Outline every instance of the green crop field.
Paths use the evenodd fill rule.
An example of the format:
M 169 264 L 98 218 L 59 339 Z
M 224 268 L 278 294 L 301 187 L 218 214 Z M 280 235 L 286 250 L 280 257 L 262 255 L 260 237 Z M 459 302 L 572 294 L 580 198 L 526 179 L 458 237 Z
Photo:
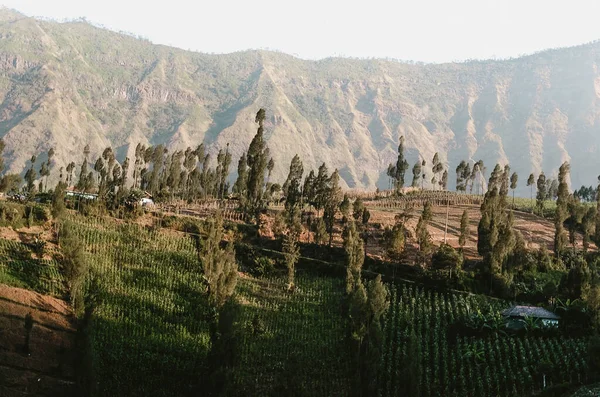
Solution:
M 0 283 L 6 284 L 11 286 L 29 289 L 41 293 L 58 297 L 63 297 L 65 293 L 65 287 L 59 264 L 52 260 L 39 259 L 34 256 L 29 246 L 19 242 L 4 239 L 0 239 Z
M 206 381 L 210 336 L 204 285 L 193 241 L 182 234 L 73 217 L 75 233 L 84 241 L 88 259 L 99 280 L 101 298 L 87 331 L 92 372 L 93 395 L 161 396 L 190 395 Z M 450 332 L 454 322 L 473 312 L 496 312 L 508 306 L 509 302 L 456 292 L 439 292 L 411 282 L 388 283 L 390 307 L 383 320 L 383 343 L 378 380 L 379 396 L 405 395 L 408 376 L 417 381 L 411 390 L 418 396 L 528 396 L 542 390 L 539 362 L 548 362 L 551 368 L 546 375 L 548 385 L 580 382 L 586 367 L 586 341 L 582 338 L 547 336 L 493 334 L 475 337 Z M 291 293 L 286 290 L 286 280 L 278 277 L 256 278 L 244 274 L 239 278 L 236 297 L 240 305 L 236 343 L 236 358 L 228 391 L 230 395 L 267 396 L 293 395 L 346 396 L 352 393 L 352 351 L 348 342 L 348 324 L 344 309 L 345 279 L 300 272 L 296 280 L 297 290 Z M 59 295 L 65 291 L 57 263 L 35 259 L 24 244 L 0 240 L 1 282 Z
M 419 396 L 528 396 L 542 389 L 542 375 L 537 367 L 542 362 L 548 362 L 552 369 L 546 374 L 548 384 L 556 384 L 580 382 L 586 367 L 587 342 L 585 338 L 558 337 L 510 336 L 502 333 L 480 337 L 451 336 L 448 328 L 461 316 L 479 312 L 494 312 L 506 308 L 508 303 L 479 296 L 456 293 L 443 293 L 431 291 L 417 285 L 401 284 L 391 288 L 391 305 L 384 322 L 385 344 L 379 383 L 382 396 L 397 396 L 406 382 L 406 377 L 402 376 L 406 363 L 417 368 L 416 373 L 421 375 L 416 389 Z M 410 350 L 410 334 L 415 336 L 417 346 Z M 418 352 L 417 357 L 408 355 L 409 351 Z

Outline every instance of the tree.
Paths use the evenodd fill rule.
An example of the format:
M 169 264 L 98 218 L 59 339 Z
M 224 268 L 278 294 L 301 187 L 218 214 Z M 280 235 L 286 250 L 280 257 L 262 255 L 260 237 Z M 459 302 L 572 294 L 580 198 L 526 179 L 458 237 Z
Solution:
M 598 184 L 596 194 L 596 204 L 595 225 L 595 240 L 596 244 L 600 246 L 600 176 L 598 176 Z
M 366 342 L 366 346 L 362 346 L 363 356 L 361 360 L 361 376 L 363 395 L 368 396 L 377 395 L 377 382 L 381 359 L 383 340 L 383 335 L 381 321 L 383 314 L 388 310 L 389 306 L 388 292 L 381 280 L 381 275 L 377 275 L 376 279 L 369 282 L 367 286 L 367 296 L 368 310 L 367 319 L 368 329 Z
M 300 256 L 300 252 L 297 243 L 297 237 L 295 233 L 290 232 L 284 236 L 283 247 L 283 253 L 286 267 L 288 271 L 288 290 L 293 290 L 295 286 L 294 282 L 295 278 L 295 266 Z
M 313 170 L 311 170 L 308 175 L 305 179 L 303 187 L 303 196 L 309 204 L 314 206 L 315 200 L 315 186 L 316 178 Z
M 4 159 L 3 154 L 5 148 L 5 144 L 4 140 L 0 138 L 0 174 L 4 172 L 5 167 L 5 163 Z
M 35 163 L 37 158 L 34 154 L 30 160 L 31 164 L 30 168 L 27 171 L 25 175 L 25 180 L 27 183 L 27 191 L 29 195 L 33 195 L 35 192 L 35 180 L 37 176 L 37 174 L 34 168 Z
M 285 198 L 285 206 L 286 214 L 288 214 L 287 221 L 288 225 L 291 224 L 291 217 L 295 215 L 301 208 L 302 202 L 302 193 L 301 189 L 302 187 L 303 165 L 298 155 L 296 154 L 291 162 L 288 176 L 282 188 Z
M 238 176 L 236 181 L 233 187 L 233 192 L 238 194 L 240 199 L 246 199 L 247 181 L 247 162 L 246 153 L 244 152 L 241 156 L 238 162 L 238 169 L 237 167 Z
M 350 221 L 345 230 L 344 235 L 344 249 L 346 253 L 346 271 L 347 275 L 346 280 L 346 290 L 347 294 L 351 294 L 361 282 L 361 273 L 364 260 L 364 244 L 359 235 L 358 231 L 354 222 Z
M 18 174 L 5 174 L 0 181 L 0 192 L 15 192 L 19 190 L 23 182 L 23 178 Z
M 408 162 L 404 159 L 404 136 L 401 136 L 399 140 L 398 152 L 398 156 L 397 161 L 395 167 L 390 166 L 389 170 L 392 174 L 391 176 L 395 183 L 395 190 L 397 194 L 404 187 L 405 179 L 405 173 L 409 166 Z
M 531 188 L 531 193 L 532 209 L 532 213 L 534 212 L 533 197 L 533 189 L 535 185 L 535 177 L 533 173 L 531 173 L 528 178 L 527 182 L 527 186 L 530 186 Z
M 463 260 L 462 255 L 449 245 L 444 243 L 440 245 L 440 246 L 432 256 L 432 267 L 436 269 L 448 270 L 450 275 L 449 277 L 452 278 L 452 272 L 458 272 L 461 268 Z
M 463 175 L 463 172 L 467 166 L 467 164 L 463 159 L 456 168 L 456 188 L 457 192 L 464 191 L 466 190 L 466 180 Z
M 425 170 L 426 165 L 426 161 L 424 158 L 421 163 L 421 168 L 422 172 L 421 179 L 421 190 L 423 190 L 424 186 L 424 182 L 426 177 Z
M 386 228 L 384 235 L 384 240 L 387 256 L 391 259 L 395 261 L 400 261 L 401 257 L 404 252 L 406 239 L 406 230 L 404 224 L 398 221 L 392 228 Z
M 314 188 L 314 197 L 315 197 L 313 205 L 317 211 L 319 215 L 319 211 L 324 208 L 325 202 L 327 198 L 328 190 L 328 184 L 329 178 L 327 166 L 323 163 L 318 170 L 317 176 L 313 184 Z
M 484 261 L 488 266 L 491 281 L 493 276 L 501 273 L 505 262 L 508 256 L 513 252 L 516 240 L 513 229 L 513 216 L 512 211 L 507 211 L 507 197 L 509 185 L 509 177 L 510 169 L 507 165 L 503 171 L 498 163 L 489 177 L 488 190 L 484 196 L 484 200 L 481 206 L 481 212 L 482 216 L 478 225 L 478 240 L 477 245 L 479 254 L 484 257 Z
M 424 260 L 429 255 L 432 248 L 432 239 L 427 227 L 432 217 L 431 203 L 428 200 L 425 204 L 423 212 L 420 217 L 417 224 L 415 232 L 416 237 L 419 248 L 419 256 Z
M 464 247 L 468 240 L 470 236 L 469 225 L 469 215 L 467 210 L 464 210 L 461 219 L 460 227 L 459 244 L 461 252 L 464 250 Z
M 247 175 L 246 205 L 245 213 L 254 217 L 258 225 L 260 218 L 260 213 L 264 209 L 265 203 L 263 199 L 264 192 L 265 174 L 269 160 L 269 150 L 264 139 L 264 130 L 265 110 L 261 108 L 256 114 L 255 121 L 259 126 L 255 135 L 249 147 L 247 154 L 248 176 Z
M 89 145 L 84 146 L 84 159 L 82 163 L 80 172 L 79 179 L 76 185 L 76 189 L 84 192 L 89 191 L 94 181 L 89 178 L 88 165 L 88 158 L 90 151 Z
M 421 163 L 418 159 L 417 161 L 412 168 L 413 177 L 411 185 L 414 188 L 418 187 L 419 181 L 421 177 L 422 167 L 421 168 Z
M 433 176 L 431 182 L 432 180 L 433 187 L 435 190 L 435 185 L 438 180 L 438 179 L 437 175 L 443 170 L 443 166 L 440 161 L 439 156 L 440 155 L 436 152 L 434 155 L 432 163 L 432 170 Z
M 324 199 L 324 211 L 323 216 L 329 237 L 329 245 L 331 248 L 335 221 L 335 216 L 339 207 L 339 205 L 342 199 L 342 191 L 339 185 L 339 174 L 337 168 L 329 178 Z
M 215 308 L 220 309 L 229 299 L 233 295 L 237 282 L 237 264 L 234 249 L 232 243 L 228 243 L 225 248 L 220 247 L 223 239 L 223 220 L 219 211 L 212 221 L 208 224 L 207 237 L 199 247 L 197 241 L 197 247 L 207 289 L 207 293 L 209 302 Z
M 318 219 L 315 225 L 315 242 L 320 245 L 323 245 L 329 241 L 329 235 L 328 235 L 326 226 L 324 221 L 323 218 L 318 218 Z
M 344 194 L 343 197 L 342 201 L 339 205 L 339 209 L 342 214 L 343 220 L 343 222 L 347 222 L 348 218 L 350 214 L 350 209 L 351 207 L 349 198 L 347 194 Z
M 511 175 L 510 180 L 510 188 L 513 192 L 513 201 L 512 206 L 514 210 L 515 204 L 515 190 L 517 187 L 518 178 L 518 174 L 515 172 Z
M 59 182 L 54 190 L 52 200 L 52 216 L 56 219 L 60 217 L 64 214 L 65 210 L 65 200 L 67 184 L 63 181 L 59 181 Z
M 448 178 L 448 171 L 446 170 L 443 171 L 442 177 L 440 181 L 440 186 L 442 190 L 447 190 Z
M 360 197 L 354 201 L 353 206 L 353 218 L 357 221 L 362 218 L 365 208 L 364 203 Z
M 544 215 L 544 203 L 547 198 L 547 194 L 546 179 L 545 175 L 542 171 L 538 178 L 537 183 L 536 206 L 538 210 L 539 215 L 542 216 Z
M 555 228 L 554 247 L 555 253 L 558 257 L 563 251 L 567 241 L 567 237 L 564 228 L 564 223 L 568 216 L 568 209 L 567 211 L 569 195 L 567 180 L 570 168 L 569 162 L 564 162 L 559 169 L 559 181 L 557 205 L 555 216 Z
M 79 314 L 83 309 L 84 285 L 85 279 L 89 271 L 89 265 L 84 250 L 84 244 L 74 231 L 74 224 L 70 221 L 65 221 L 60 225 L 59 234 L 59 244 L 62 256 L 62 266 L 69 291 L 70 298 L 72 305 Z
M 583 216 L 581 220 L 583 235 L 583 246 L 584 252 L 588 251 L 590 245 L 590 241 L 591 241 L 594 234 L 595 221 L 596 209 L 592 207 L 589 207 Z

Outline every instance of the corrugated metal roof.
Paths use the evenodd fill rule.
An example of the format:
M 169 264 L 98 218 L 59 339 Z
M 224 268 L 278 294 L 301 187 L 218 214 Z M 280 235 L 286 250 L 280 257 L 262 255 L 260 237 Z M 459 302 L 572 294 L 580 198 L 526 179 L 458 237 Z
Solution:
M 530 306 L 514 306 L 508 309 L 507 309 L 502 312 L 503 315 L 509 317 L 531 317 L 545 319 L 559 320 L 561 318 L 559 316 L 545 309 L 540 307 Z

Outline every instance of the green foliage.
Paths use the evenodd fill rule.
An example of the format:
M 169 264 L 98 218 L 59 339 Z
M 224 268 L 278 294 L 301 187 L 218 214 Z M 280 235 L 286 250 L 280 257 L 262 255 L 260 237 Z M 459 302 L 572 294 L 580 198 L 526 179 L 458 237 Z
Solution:
M 401 136 L 399 140 L 398 153 L 398 157 L 395 166 L 390 164 L 388 168 L 388 175 L 394 182 L 394 187 L 397 194 L 404 187 L 405 181 L 405 175 L 407 168 L 408 170 L 409 165 L 404 156 L 404 143 L 405 137 Z
M 564 227 L 564 223 L 568 216 L 568 202 L 569 196 L 567 180 L 570 169 L 570 164 L 566 162 L 561 165 L 559 172 L 559 178 L 558 195 L 555 222 L 555 226 L 554 249 L 557 256 L 560 256 L 567 242 L 567 236 Z
M 364 252 L 364 244 L 358 233 L 355 223 L 351 221 L 346 228 L 344 232 L 344 247 L 346 255 L 346 293 L 351 294 L 356 288 L 358 284 L 362 284 L 361 280 L 362 274 L 362 265 L 363 267 L 365 257 Z
M 0 239 L 0 283 L 21 288 L 30 289 L 40 293 L 60 297 L 65 296 L 65 285 L 60 264 L 53 260 L 47 260 L 39 258 L 34 258 L 32 255 L 33 248 L 25 244 L 3 239 Z
M 587 348 L 589 364 L 589 370 L 592 375 L 596 377 L 600 377 L 600 336 L 596 335 L 591 337 Z
M 0 192 L 14 193 L 18 191 L 23 182 L 23 178 L 18 174 L 4 174 L 0 180 Z
M 284 237 L 282 250 L 283 252 L 285 263 L 288 273 L 288 289 L 293 291 L 295 284 L 294 285 L 295 276 L 295 266 L 300 256 L 299 248 L 297 242 L 297 236 L 293 233 L 289 233 Z
M 263 199 L 264 193 L 264 184 L 269 158 L 269 150 L 264 139 L 264 128 L 265 110 L 261 108 L 258 112 L 255 119 L 259 126 L 256 134 L 250 144 L 246 157 L 248 169 L 246 191 L 246 195 L 243 201 L 246 206 L 244 210 L 248 216 L 253 216 L 258 225 L 260 212 L 264 209 L 265 203 Z
M 442 244 L 435 252 L 432 257 L 432 267 L 435 269 L 439 269 L 457 272 L 461 269 L 463 261 L 462 255 L 458 252 L 451 246 L 447 244 Z
M 204 240 L 198 254 L 201 264 L 207 286 L 208 296 L 209 303 L 217 308 L 221 308 L 229 299 L 233 295 L 237 282 L 237 264 L 234 249 L 232 243 L 227 244 L 226 248 L 221 248 L 221 243 L 223 240 L 223 221 L 219 212 L 212 222 L 208 223 L 207 238 Z
M 522 336 L 511 336 L 503 334 L 504 323 L 497 313 L 509 307 L 510 303 L 474 295 L 435 291 L 422 286 L 403 283 L 390 288 L 390 309 L 383 317 L 383 343 L 379 383 L 379 394 L 385 397 L 401 395 L 412 396 L 524 396 L 533 394 L 543 387 L 536 377 L 539 363 L 546 360 L 552 369 L 547 375 L 548 385 L 567 383 L 576 384 L 586 379 L 587 357 L 587 338 L 549 335 L 540 337 L 531 334 Z M 454 333 L 452 324 L 465 318 L 476 317 L 479 312 L 486 320 L 478 325 L 489 336 L 481 337 Z
M 60 181 L 54 190 L 52 198 L 52 216 L 55 218 L 59 218 L 64 214 L 66 209 L 65 204 L 66 190 L 67 186 L 65 182 Z
M 546 178 L 543 172 L 538 176 L 537 184 L 536 205 L 539 215 L 543 217 L 544 207 L 545 201 L 549 198 L 548 191 L 546 184 Z
M 329 238 L 329 246 L 331 246 L 333 237 L 335 219 L 342 197 L 342 191 L 339 182 L 339 174 L 337 170 L 335 170 L 328 180 L 327 186 L 326 187 L 323 205 L 324 209 L 323 217 Z
M 363 215 L 365 209 L 366 209 L 363 202 L 361 198 L 359 196 L 354 202 L 352 206 L 353 212 L 353 218 L 357 221 L 361 219 Z
M 318 219 L 315 225 L 314 235 L 315 241 L 317 244 L 322 245 L 326 244 L 329 240 L 329 235 L 327 231 L 326 225 L 323 219 L 324 218 L 318 218 Z
M 61 249 L 63 270 L 67 284 L 72 305 L 75 309 L 76 313 L 81 314 L 83 309 L 83 301 L 85 284 L 85 279 L 89 271 L 89 264 L 84 249 L 84 243 L 75 232 L 75 227 L 71 221 L 65 221 L 59 225 L 59 244 Z
M 513 213 L 507 209 L 507 197 L 509 186 L 509 178 L 510 168 L 507 166 L 503 169 L 497 164 L 489 179 L 489 188 L 484 197 L 484 201 L 481 206 L 481 211 L 482 215 L 478 227 L 478 241 L 477 246 L 479 254 L 483 256 L 488 268 L 488 272 L 490 277 L 499 275 L 504 269 L 505 262 L 515 249 L 516 243 L 516 238 L 513 229 Z
M 412 187 L 415 188 L 419 186 L 419 181 L 421 177 L 422 168 L 421 165 L 421 161 L 417 160 L 412 169 L 413 176 L 411 184 Z
M 398 222 L 391 228 L 386 228 L 384 232 L 384 244 L 386 249 L 386 253 L 388 257 L 392 260 L 396 262 L 400 260 L 404 252 L 406 240 L 406 236 L 407 232 L 405 228 L 403 223 Z

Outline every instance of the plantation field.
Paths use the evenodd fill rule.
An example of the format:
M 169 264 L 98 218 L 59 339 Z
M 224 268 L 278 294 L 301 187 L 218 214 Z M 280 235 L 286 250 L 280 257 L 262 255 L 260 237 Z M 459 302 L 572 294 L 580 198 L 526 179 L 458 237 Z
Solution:
M 182 233 L 152 229 L 105 220 L 71 217 L 75 233 L 84 241 L 87 256 L 96 277 L 88 279 L 88 289 L 98 295 L 100 303 L 93 314 L 88 330 L 93 395 L 162 396 L 196 396 L 207 380 L 210 334 L 204 285 L 192 239 Z M 585 373 L 586 341 L 578 338 L 551 336 L 510 336 L 500 332 L 478 337 L 453 332 L 453 324 L 473 313 L 497 312 L 509 306 L 510 302 L 455 292 L 440 292 L 407 282 L 388 283 L 391 307 L 384 316 L 382 353 L 378 378 L 379 396 L 405 396 L 408 379 L 417 381 L 409 387 L 414 396 L 528 396 L 540 391 L 542 384 L 539 362 L 548 362 L 551 368 L 546 375 L 549 385 L 583 382 Z M 347 341 L 348 325 L 344 309 L 345 281 L 343 277 L 325 277 L 299 270 L 296 281 L 297 289 L 292 293 L 287 291 L 285 279 L 275 276 L 260 279 L 240 272 L 236 296 L 240 304 L 235 343 L 236 358 L 228 390 L 229 395 L 267 396 L 298 395 L 346 396 L 352 393 L 352 351 Z M 64 293 L 63 280 L 56 263 L 35 258 L 24 244 L 0 239 L 2 282 L 57 295 Z M 434 208 L 434 228 L 442 214 L 441 208 Z M 459 207 L 455 212 L 458 219 L 463 212 Z
M 450 333 L 451 326 L 456 320 L 479 311 L 483 313 L 495 312 L 507 308 L 508 303 L 479 296 L 454 293 L 442 293 L 429 290 L 417 285 L 401 284 L 391 287 L 391 306 L 384 320 L 384 330 L 385 338 L 379 383 L 382 396 L 401 396 L 410 373 L 419 381 L 410 390 L 413 396 L 470 396 L 474 397 L 497 396 L 530 396 L 542 389 L 542 374 L 539 368 L 540 363 L 547 362 L 552 370 L 546 372 L 548 385 L 566 383 L 578 383 L 584 381 L 587 350 L 586 338 L 526 336 L 509 336 L 501 332 L 483 337 L 469 337 Z
M 62 275 L 60 271 L 59 265 L 55 260 L 41 259 L 37 258 L 32 252 L 30 247 L 20 242 L 0 238 L 0 284 L 4 284 L 16 287 L 29 289 L 44 294 L 62 298 L 66 292 Z
M 192 240 L 188 237 L 147 231 L 136 226 L 122 226 L 79 219 L 76 231 L 86 242 L 86 249 L 96 271 L 100 274 L 102 302 L 95 312 L 90 330 L 97 395 L 160 396 L 173 395 L 173 389 L 182 395 L 193 395 L 205 373 L 210 343 L 204 290 Z M 241 304 L 239 320 L 240 334 L 238 363 L 234 371 L 232 395 L 281 395 L 282 390 L 304 390 L 304 395 L 348 395 L 349 360 L 345 342 L 346 324 L 342 310 L 343 280 L 327 278 L 298 278 L 298 290 L 293 295 L 286 292 L 286 281 L 277 278 L 262 280 L 246 276 L 239 279 L 237 296 Z M 252 325 L 257 321 L 261 322 L 260 330 Z M 295 377 L 286 376 L 291 371 Z
M 240 362 L 235 371 L 235 395 L 272 396 L 292 395 L 313 396 L 348 396 L 350 392 L 350 354 L 346 340 L 347 324 L 342 305 L 345 288 L 344 280 L 325 277 L 300 276 L 296 278 L 297 290 L 292 294 L 286 291 L 287 281 L 283 279 L 265 279 L 244 278 L 238 288 L 243 308 L 240 320 L 246 330 L 241 340 Z M 251 325 L 256 318 L 260 319 L 261 329 L 257 332 Z

